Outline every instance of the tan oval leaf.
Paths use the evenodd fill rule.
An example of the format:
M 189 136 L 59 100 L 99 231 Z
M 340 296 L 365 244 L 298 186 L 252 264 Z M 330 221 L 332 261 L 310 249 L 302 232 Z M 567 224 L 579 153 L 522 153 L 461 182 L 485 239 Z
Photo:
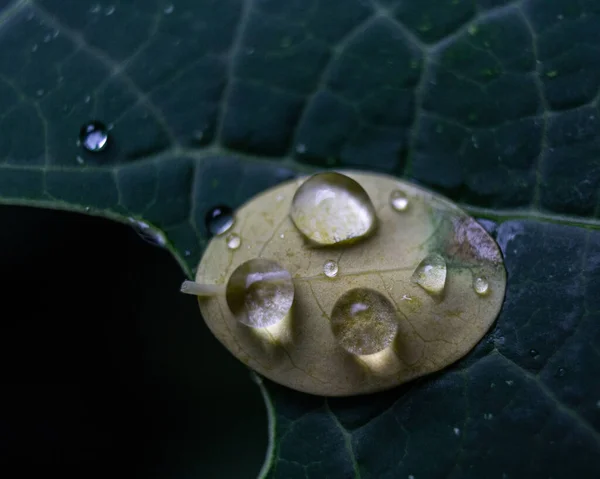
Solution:
M 264 328 L 254 328 L 242 323 L 229 309 L 225 294 L 199 298 L 200 310 L 210 330 L 236 357 L 261 374 L 276 382 L 301 391 L 326 396 L 347 396 L 384 390 L 448 366 L 470 351 L 492 325 L 500 310 L 505 293 L 506 277 L 501 254 L 496 243 L 476 221 L 448 200 L 421 188 L 386 175 L 351 171 L 338 171 L 357 181 L 369 195 L 377 213 L 377 227 L 373 234 L 354 244 L 329 247 L 317 247 L 305 240 L 290 218 L 290 206 L 296 190 L 306 178 L 291 181 L 264 192 L 249 201 L 236 212 L 236 221 L 230 233 L 239 235 L 242 244 L 236 249 L 229 249 L 226 238 L 216 237 L 211 240 L 198 267 L 196 282 L 216 286 L 214 291 L 223 291 L 232 273 L 243 263 L 256 257 L 276 262 L 291 274 L 294 286 L 294 304 L 283 320 Z M 344 336 L 340 336 L 339 317 L 332 328 L 331 315 L 336 302 L 346 293 L 357 288 L 378 292 L 394 306 L 399 326 L 392 342 L 365 340 L 368 347 L 357 346 L 357 351 L 379 351 L 368 355 L 351 354 L 339 341 L 355 340 L 364 331 L 373 331 L 383 337 L 396 329 L 389 327 L 389 307 L 383 316 L 377 314 L 377 300 L 369 303 L 375 310 L 368 310 L 369 305 L 359 304 L 358 309 L 345 305 L 345 311 L 357 312 Z M 428 257 L 436 259 L 429 269 L 422 261 Z M 429 271 L 436 276 L 427 281 Z M 482 294 L 482 280 L 487 286 Z

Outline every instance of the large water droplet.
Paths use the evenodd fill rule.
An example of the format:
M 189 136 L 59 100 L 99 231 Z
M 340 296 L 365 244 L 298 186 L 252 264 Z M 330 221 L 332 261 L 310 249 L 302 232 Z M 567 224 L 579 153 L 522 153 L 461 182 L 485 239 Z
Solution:
M 324 263 L 323 267 L 323 271 L 326 276 L 330 278 L 333 278 L 337 276 L 338 270 L 338 263 L 333 260 L 329 260 Z
M 99 152 L 105 149 L 108 144 L 108 131 L 106 127 L 103 123 L 96 121 L 91 121 L 82 126 L 80 131 L 79 140 L 82 146 L 87 150 L 91 152 Z
M 412 280 L 429 293 L 435 295 L 440 295 L 444 290 L 447 272 L 446 260 L 440 255 L 436 253 L 432 253 L 425 258 L 417 267 L 412 276 Z
M 368 195 L 362 186 L 348 176 L 333 172 L 327 172 L 314 175 L 305 181 L 297 190 L 292 201 L 290 215 L 294 224 L 303 235 L 313 243 L 321 245 L 329 245 L 352 242 L 369 235 L 376 227 L 377 219 L 374 207 Z
M 482 276 L 474 279 L 473 286 L 474 289 L 477 294 L 481 296 L 488 294 L 489 290 L 489 284 L 486 278 Z
M 236 233 L 232 233 L 227 236 L 226 241 L 227 247 L 232 250 L 235 250 L 239 248 L 241 244 L 241 238 Z
M 395 308 L 385 296 L 374 290 L 366 288 L 357 288 L 348 291 L 337 300 L 331 312 L 331 325 L 333 333 L 341 347 L 352 354 L 361 355 L 373 354 L 383 350 L 391 344 L 397 332 L 398 326 L 397 314 Z
M 227 284 L 226 291 L 226 301 L 233 315 L 243 324 L 256 328 L 262 328 L 274 325 L 283 319 L 291 309 L 294 297 L 294 286 L 290 273 L 275 261 L 259 258 L 255 258 L 243 263 L 234 270 Z
M 390 195 L 390 204 L 394 210 L 400 212 L 404 212 L 408 208 L 409 202 L 406 193 L 400 190 L 394 190 Z
M 217 205 L 207 212 L 205 219 L 205 226 L 209 233 L 213 235 L 221 235 L 228 231 L 233 226 L 234 222 L 233 210 L 229 207 L 224 205 Z

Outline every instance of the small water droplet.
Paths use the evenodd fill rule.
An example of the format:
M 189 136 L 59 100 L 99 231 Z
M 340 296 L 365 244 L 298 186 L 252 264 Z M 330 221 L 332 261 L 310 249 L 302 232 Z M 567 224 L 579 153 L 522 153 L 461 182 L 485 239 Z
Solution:
M 474 289 L 477 294 L 481 296 L 488 294 L 489 290 L 489 284 L 486 278 L 482 276 L 474 279 L 473 286 Z
M 173 13 L 174 9 L 174 5 L 172 4 L 170 4 L 166 6 L 163 11 L 164 11 L 164 14 L 168 15 L 172 13 Z
M 557 370 L 556 375 L 558 377 L 564 377 L 566 373 L 566 372 L 565 368 L 561 367 Z
M 336 277 L 338 273 L 338 265 L 336 261 L 332 260 L 329 260 L 324 263 L 323 268 L 324 273 L 327 277 L 332 278 Z
M 163 233 L 153 228 L 148 224 L 130 217 L 128 220 L 131 223 L 134 230 L 142 240 L 154 246 L 165 246 L 166 242 L 166 239 Z
M 301 143 L 296 146 L 296 152 L 299 154 L 304 154 L 307 150 L 306 145 L 302 143 Z
M 284 198 L 284 196 L 282 195 L 277 195 L 276 200 L 277 202 L 281 202 Z
M 332 331 L 341 347 L 352 354 L 361 355 L 367 355 L 379 352 L 390 346 L 396 335 L 398 327 L 398 320 L 395 308 L 385 296 L 374 290 L 366 288 L 356 288 L 348 291 L 337 300 L 331 312 L 331 323 Z
M 85 206 L 85 212 L 87 213 L 91 211 L 91 207 L 87 206 L 86 208 Z
M 205 219 L 205 224 L 206 228 L 211 235 L 221 235 L 228 231 L 233 226 L 234 222 L 233 210 L 229 207 L 225 205 L 217 205 L 207 212 Z
M 484 419 L 487 420 L 491 420 L 493 418 L 493 414 L 491 413 L 485 413 L 484 415 Z
M 408 199 L 406 195 L 403 191 L 399 190 L 394 190 L 390 195 L 390 204 L 392 208 L 396 211 L 401 212 L 405 211 L 408 207 L 409 203 Z
M 512 386 L 514 383 L 514 381 L 512 380 L 506 380 L 505 382 L 508 386 Z
M 374 207 L 367 193 L 356 181 L 345 175 L 334 172 L 317 173 L 307 179 L 297 190 L 292 200 L 290 215 L 295 226 L 308 240 L 319 245 L 330 245 L 354 242 L 367 236 L 375 230 L 377 218 Z
M 281 239 L 284 239 L 285 238 L 285 234 L 283 233 L 281 233 L 280 236 Z
M 460 429 L 456 427 L 453 430 L 455 435 L 458 436 L 460 435 Z
M 192 139 L 197 142 L 201 143 L 203 141 L 204 137 L 204 131 L 202 130 L 194 130 L 192 134 Z
M 191 256 L 191 251 L 189 250 L 185 250 L 184 253 L 185 256 L 187 257 Z
M 537 359 L 539 356 L 539 352 L 535 349 L 530 349 L 529 354 L 535 359 Z
M 31 52 L 34 53 L 38 50 L 39 46 L 38 48 L 38 44 L 34 44 L 31 49 Z
M 91 121 L 83 125 L 80 131 L 79 140 L 85 149 L 91 152 L 99 152 L 105 149 L 108 143 L 108 133 L 105 125 L 97 121 Z
M 447 268 L 445 259 L 440 254 L 432 253 L 422 260 L 415 270 L 412 276 L 412 281 L 416 283 L 429 293 L 435 295 L 439 295 L 444 291 L 447 273 Z
M 112 15 L 115 11 L 116 9 L 114 5 L 110 5 L 112 6 L 107 7 L 105 11 L 105 15 L 108 16 Z
M 79 156 L 76 156 L 76 160 L 78 164 L 82 165 L 84 164 L 84 160 L 81 156 L 77 155 Z
M 236 233 L 232 233 L 228 235 L 226 239 L 227 247 L 232 250 L 235 250 L 239 248 L 241 244 L 241 238 Z
M 227 284 L 226 291 L 226 301 L 232 313 L 238 321 L 248 326 L 256 328 L 262 328 L 274 325 L 286 317 L 292 307 L 294 296 L 294 286 L 290 273 L 280 265 L 274 261 L 261 258 L 255 258 L 243 263 L 234 270 Z

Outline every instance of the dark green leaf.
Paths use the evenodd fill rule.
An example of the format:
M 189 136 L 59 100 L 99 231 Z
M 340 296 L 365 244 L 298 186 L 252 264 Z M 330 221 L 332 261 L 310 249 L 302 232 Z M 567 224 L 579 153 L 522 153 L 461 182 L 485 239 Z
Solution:
M 266 473 L 274 478 L 596 477 L 600 475 L 600 294 L 600 120 L 597 101 L 600 84 L 600 4 L 595 0 L 443 0 L 306 0 L 123 0 L 114 4 L 63 0 L 0 1 L 0 201 L 75 210 L 126 221 L 130 216 L 164 232 L 170 249 L 190 275 L 206 245 L 205 214 L 216 203 L 237 207 L 251 196 L 302 171 L 334 166 L 371 169 L 401 176 L 426 185 L 464 204 L 471 214 L 495 221 L 509 276 L 505 306 L 494 330 L 469 356 L 449 370 L 388 393 L 359 398 L 324 400 L 263 383 L 273 407 L 274 449 Z M 102 153 L 87 153 L 76 143 L 81 125 L 94 118 L 110 126 L 110 146 Z

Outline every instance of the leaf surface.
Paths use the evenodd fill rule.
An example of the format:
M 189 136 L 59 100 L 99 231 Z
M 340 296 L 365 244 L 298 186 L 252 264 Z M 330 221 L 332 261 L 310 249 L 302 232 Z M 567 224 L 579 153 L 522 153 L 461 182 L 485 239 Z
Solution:
M 295 1 L 257 0 L 84 2 L 77 0 L 0 1 L 0 124 L 0 197 L 2 202 L 77 210 L 125 221 L 131 216 L 165 233 L 168 246 L 190 276 L 206 244 L 204 217 L 208 209 L 221 202 L 236 208 L 254 195 L 299 173 L 334 166 L 387 172 L 426 185 L 464 205 L 497 235 L 509 275 L 504 308 L 494 329 L 468 357 L 442 373 L 406 387 L 363 398 L 327 400 L 290 391 L 264 381 L 264 391 L 272 407 L 273 449 L 264 474 L 280 478 L 595 477 L 600 476 L 600 381 L 600 303 L 599 163 L 600 5 L 594 0 L 367 1 L 363 0 Z M 94 117 L 112 127 L 109 149 L 99 154 L 87 154 L 76 144 L 80 126 Z

